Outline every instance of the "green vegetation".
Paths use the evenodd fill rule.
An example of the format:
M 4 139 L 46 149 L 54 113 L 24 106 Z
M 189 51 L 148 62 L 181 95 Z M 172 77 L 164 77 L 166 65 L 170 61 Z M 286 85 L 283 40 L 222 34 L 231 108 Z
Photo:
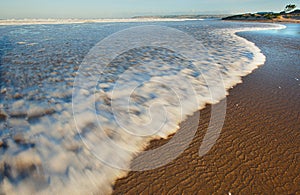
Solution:
M 265 12 L 249 13 L 242 14 L 238 15 L 231 16 L 224 18 L 221 19 L 225 20 L 247 20 L 251 21 L 262 20 L 266 21 L 279 20 L 291 19 L 296 20 L 300 20 L 300 10 L 295 10 L 296 6 L 295 4 L 288 4 L 287 6 L 286 4 L 284 11 L 280 12 L 281 13 Z
M 284 10 L 284 12 L 288 12 L 293 10 L 297 7 L 296 6 L 295 4 L 289 4 L 288 6 L 287 4 Z
M 281 14 L 277 13 L 272 13 L 270 14 L 266 14 L 262 16 L 265 18 L 271 20 L 277 18 L 279 18 Z

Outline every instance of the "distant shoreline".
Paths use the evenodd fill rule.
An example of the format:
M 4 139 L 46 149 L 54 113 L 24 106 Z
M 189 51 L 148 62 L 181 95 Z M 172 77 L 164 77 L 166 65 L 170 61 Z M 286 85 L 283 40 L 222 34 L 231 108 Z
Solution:
M 235 22 L 233 21 L 244 22 L 252 22 L 267 23 L 300 23 L 300 20 L 290 19 L 286 19 L 280 20 L 282 19 L 272 20 L 256 20 L 238 19 L 240 20 L 236 19 L 232 20 L 229 19 L 225 21 L 231 21 Z
M 288 13 L 280 12 L 282 13 L 264 12 L 252 13 L 248 13 L 230 16 L 223 18 L 222 19 L 222 20 L 235 21 L 255 22 L 272 23 L 300 23 L 300 10 L 295 10 L 295 11 Z

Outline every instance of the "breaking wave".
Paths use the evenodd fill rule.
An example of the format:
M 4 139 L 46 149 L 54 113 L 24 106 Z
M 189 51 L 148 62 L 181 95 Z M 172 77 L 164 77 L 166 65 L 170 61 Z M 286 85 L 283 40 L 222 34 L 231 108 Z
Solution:
M 241 77 L 250 73 L 265 62 L 265 57 L 253 43 L 236 35 L 237 32 L 254 30 L 279 29 L 284 26 L 265 24 L 237 24 L 218 21 L 188 21 L 176 23 L 164 23 L 171 27 L 134 25 L 123 23 L 121 28 L 113 24 L 88 24 L 53 26 L 42 25 L 28 26 L 24 28 L 13 26 L 0 28 L 3 35 L 1 42 L 1 66 L 0 143 L 0 193 L 9 194 L 61 194 L 70 193 L 77 194 L 94 193 L 107 194 L 112 192 L 112 186 L 115 180 L 126 175 L 129 170 L 144 170 L 161 166 L 161 162 L 152 161 L 145 167 L 131 165 L 133 158 L 142 152 L 153 139 L 166 138 L 177 131 L 179 123 L 207 104 L 214 104 L 225 98 L 230 88 L 242 82 Z M 119 42 L 126 40 L 138 40 L 144 38 L 150 42 L 144 45 L 139 45 L 134 42 Z M 102 44 L 97 44 L 89 53 L 90 47 L 100 39 Z M 116 48 L 120 49 L 116 55 L 112 55 Z M 147 29 L 154 31 L 150 37 Z M 110 35 L 116 39 L 104 38 Z M 130 45 L 135 46 L 126 49 Z M 102 37 L 97 37 L 100 33 Z

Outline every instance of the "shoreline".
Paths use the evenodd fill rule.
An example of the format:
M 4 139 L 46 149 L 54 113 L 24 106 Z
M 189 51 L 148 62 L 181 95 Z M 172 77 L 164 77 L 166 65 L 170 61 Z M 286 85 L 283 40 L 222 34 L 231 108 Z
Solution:
M 281 22 L 288 23 L 300 23 L 300 10 L 294 10 L 294 11 L 286 13 L 285 11 L 278 13 L 270 12 L 266 12 L 248 13 L 230 16 L 223 18 L 222 19 L 222 20 L 237 21 L 261 22 L 268 23 L 283 23 Z
M 239 20 L 225 20 L 223 21 L 234 22 L 250 22 L 265 23 L 276 23 L 280 24 L 284 23 L 299 24 L 300 22 L 300 20 L 289 19 L 283 20 L 245 20 L 241 19 Z
M 66 172 L 64 170 L 68 171 L 69 167 L 74 166 L 70 164 L 69 166 L 68 163 L 72 162 L 78 165 L 84 165 L 82 169 L 76 169 L 78 172 L 73 169 L 75 175 L 71 175 L 70 180 L 76 178 L 77 182 L 81 182 L 82 184 L 86 184 L 87 186 L 91 186 L 86 188 L 78 188 L 78 190 L 85 190 L 87 189 L 91 191 L 101 189 L 104 192 L 110 193 L 111 191 L 112 184 L 116 178 L 123 176 L 118 170 L 113 170 L 108 167 L 108 169 L 102 169 L 98 167 L 96 162 L 90 161 L 91 156 L 86 155 L 82 153 L 83 150 L 79 150 L 78 148 L 82 146 L 80 140 L 78 140 L 80 142 L 76 143 L 75 147 L 71 145 L 65 145 L 66 140 L 68 143 L 72 142 L 72 140 L 77 140 L 76 137 L 70 137 L 75 139 L 71 139 L 70 140 L 61 139 L 61 142 L 57 142 L 58 138 L 60 138 L 61 132 L 68 134 L 69 130 L 72 130 L 74 126 L 72 123 L 69 123 L 69 121 L 72 121 L 71 118 L 68 118 L 73 116 L 71 114 L 69 116 L 68 113 L 72 113 L 70 101 L 67 101 L 71 99 L 71 95 L 66 98 L 65 94 L 60 93 L 54 97 L 63 98 L 59 100 L 64 100 L 62 101 L 64 105 L 63 107 L 59 104 L 54 107 L 54 105 L 49 105 L 51 102 L 45 101 L 45 104 L 49 106 L 51 110 L 54 110 L 54 112 L 46 109 L 45 111 L 44 102 L 42 102 L 40 104 L 29 104 L 22 100 L 16 100 L 12 105 L 14 106 L 10 107 L 10 102 L 4 102 L 3 106 L 7 112 L 4 112 L 5 115 L 4 120 L 0 121 L 4 123 L 1 123 L 2 127 L 15 128 L 18 128 L 18 121 L 15 119 L 15 116 L 19 116 L 18 120 L 25 121 L 26 123 L 23 125 L 26 128 L 29 127 L 31 131 L 24 131 L 24 139 L 22 143 L 33 143 L 34 145 L 32 145 L 34 148 L 30 149 L 30 154 L 27 153 L 19 153 L 18 155 L 13 155 L 14 151 L 10 149 L 15 149 L 11 146 L 15 146 L 17 149 L 21 149 L 22 152 L 26 152 L 26 148 L 19 144 L 20 142 L 20 136 L 12 136 L 15 135 L 13 131 L 11 135 L 6 139 L 11 142 L 7 142 L 6 140 L 3 143 L 5 149 L 2 152 L 6 152 L 7 157 L 12 160 L 6 161 L 5 157 L 0 170 L 3 173 L 4 177 L 0 178 L 0 181 L 7 181 L 5 177 L 10 178 L 10 172 L 6 172 L 7 171 L 5 167 L 3 169 L 4 163 L 9 164 L 11 167 L 14 167 L 13 160 L 18 158 L 23 159 L 24 155 L 30 159 L 36 159 L 31 156 L 37 154 L 36 158 L 38 159 L 28 163 L 35 166 L 41 166 L 40 162 L 47 162 L 50 161 L 50 166 L 44 166 L 46 169 L 44 169 L 55 174 L 51 174 L 49 178 L 59 178 Z M 212 37 L 216 42 L 209 42 L 207 44 L 213 43 L 216 45 L 215 47 L 212 45 L 213 48 L 220 48 L 218 47 L 222 40 L 231 40 L 235 41 L 232 47 L 237 49 L 230 50 L 230 46 L 228 48 L 229 53 L 220 52 L 220 54 L 223 54 L 225 60 L 220 60 L 219 63 L 227 64 L 227 61 L 229 66 L 230 64 L 239 62 L 242 68 L 244 69 L 238 74 L 239 76 L 247 75 L 249 73 L 252 72 L 257 66 L 258 64 L 263 64 L 265 60 L 265 56 L 260 53 L 260 49 L 254 45 L 255 44 L 240 36 L 237 37 L 241 32 L 242 34 L 246 32 L 242 32 L 241 29 L 238 30 L 230 30 L 229 28 L 224 36 L 224 30 L 221 34 L 217 32 L 214 34 L 215 36 Z M 186 172 L 189 173 L 191 171 L 192 174 L 195 169 L 199 169 L 199 163 L 201 170 L 196 171 L 196 174 L 198 174 L 199 178 L 202 176 L 200 173 L 207 172 L 207 167 L 203 167 L 201 163 L 201 159 L 204 159 L 211 162 L 211 159 L 206 159 L 208 155 L 210 157 L 213 158 L 216 152 L 215 149 L 212 150 L 213 153 L 210 153 L 203 157 L 198 157 L 199 146 L 203 137 L 201 138 L 205 134 L 206 129 L 205 124 L 206 124 L 205 119 L 207 117 L 207 122 L 209 122 L 210 117 L 210 105 L 205 105 L 208 108 L 208 111 L 205 111 L 205 109 L 200 111 L 201 112 L 200 125 L 198 130 L 200 134 L 193 138 L 198 139 L 197 141 L 195 141 L 197 146 L 191 151 L 190 148 L 187 149 L 187 156 L 182 157 L 185 159 L 189 159 L 190 154 L 193 152 L 192 159 L 190 158 L 190 160 L 182 163 L 182 161 L 174 167 L 174 170 L 163 172 L 158 179 L 159 185 L 164 184 L 169 181 L 169 176 L 165 174 L 171 174 L 169 175 L 172 178 L 174 176 L 174 172 L 176 177 L 174 179 L 176 181 L 177 175 L 183 172 L 185 175 L 182 176 L 185 177 L 190 175 L 185 173 Z M 73 51 L 72 48 L 77 49 L 78 47 L 73 47 L 68 44 L 62 44 L 65 38 L 65 31 L 56 31 L 61 33 L 50 33 L 53 36 L 52 40 L 58 40 L 56 42 L 46 41 L 46 44 L 35 44 L 34 48 L 30 45 L 30 48 L 33 48 L 33 50 L 29 50 L 28 47 L 23 47 L 26 42 L 20 42 L 18 35 L 18 39 L 15 40 L 12 45 L 22 45 L 20 47 L 15 47 L 20 49 L 10 53 L 10 55 L 7 56 L 6 61 L 8 64 L 2 67 L 6 67 L 7 72 L 12 72 L 14 66 L 10 65 L 11 59 L 13 64 L 15 58 L 18 59 L 18 56 L 14 55 L 19 53 L 31 54 L 32 51 L 38 50 L 39 48 L 47 47 L 50 48 L 51 46 L 56 45 L 63 48 L 62 50 L 66 51 L 66 53 L 72 53 Z M 32 84 L 37 85 L 41 81 L 41 79 L 37 79 L 34 75 L 37 75 L 35 72 L 29 72 L 31 74 L 32 78 L 29 83 L 27 77 L 22 77 L 24 75 L 22 72 L 27 73 L 28 67 L 31 67 L 33 63 L 36 61 L 32 60 L 33 58 L 28 58 L 28 62 L 33 62 L 33 63 L 28 63 L 28 66 L 22 66 L 23 63 L 16 63 L 16 66 L 21 69 L 18 69 L 22 74 L 20 74 L 20 82 L 12 83 L 11 86 L 22 86 L 24 87 L 30 86 Z M 55 32 L 56 30 L 51 28 L 59 27 L 66 30 L 67 27 L 70 27 L 66 25 L 65 26 L 40 26 L 42 29 L 39 29 L 39 26 L 33 27 L 33 26 L 25 26 L 23 30 L 23 27 L 7 27 L 16 30 L 19 28 L 20 31 L 13 31 L 13 32 L 24 33 L 28 33 L 31 37 L 31 32 L 26 32 L 27 29 L 33 30 L 31 28 L 33 28 L 34 33 L 35 31 L 36 37 L 34 37 L 34 39 L 28 39 L 28 43 L 32 43 L 35 42 L 35 38 L 40 40 L 45 34 L 39 34 L 39 32 L 44 31 L 45 29 L 51 29 L 49 32 Z M 35 140 L 32 140 L 30 136 L 35 133 L 40 134 L 42 131 L 48 132 L 48 122 L 50 120 L 53 121 L 52 125 L 55 127 L 66 127 L 66 128 L 61 128 L 59 134 L 54 131 L 54 134 L 49 134 L 46 133 L 44 135 L 48 136 L 46 139 L 55 140 L 55 142 L 51 142 L 51 147 L 44 148 L 45 143 L 48 144 L 45 139 L 43 140 L 43 134 L 39 139 L 42 140 L 41 142 L 36 142 Z M 65 190 L 68 191 L 70 189 L 72 190 L 75 187 L 72 185 L 72 182 L 66 180 L 65 186 L 58 186 L 56 183 L 48 182 L 49 187 L 45 190 L 52 190 L 53 192 L 63 191 Z M 92 186 L 86 178 L 89 175 L 81 174 L 81 171 L 86 169 L 86 167 L 89 167 L 87 171 L 90 172 L 93 172 L 93 174 L 97 175 L 97 178 L 101 178 L 103 176 L 105 182 L 99 182 L 99 184 Z M 69 68 L 68 63 L 65 66 L 56 66 L 57 63 L 50 63 L 55 65 L 55 67 L 51 66 L 45 66 L 50 69 L 45 69 L 47 72 L 59 72 L 66 69 L 68 67 Z M 79 40 L 82 40 L 82 42 L 79 42 L 79 45 L 81 45 L 79 53 L 83 52 L 84 54 L 85 48 L 87 52 L 89 49 L 89 44 L 86 43 L 86 40 L 81 39 L 81 34 L 74 33 L 75 37 L 79 37 Z M 196 117 L 194 118 L 196 121 L 199 120 L 199 116 L 190 116 L 187 121 L 181 123 L 181 129 L 184 129 L 184 127 L 189 128 L 192 126 L 190 120 L 191 118 Z M 57 87 L 51 88 L 51 86 L 44 89 L 47 89 L 47 92 L 41 91 L 38 94 L 44 94 L 45 98 L 52 97 L 54 95 L 50 94 L 49 96 L 48 90 L 50 92 L 56 91 Z M 87 121 L 81 121 L 81 125 L 89 129 L 93 129 L 93 127 L 90 127 L 90 124 L 93 123 L 92 117 L 86 117 L 88 119 Z M 14 96 L 15 93 L 10 92 L 10 90 L 3 90 L 6 95 L 12 99 L 13 97 L 19 98 L 22 95 Z M 231 90 L 230 88 L 233 85 L 232 82 L 228 82 L 225 88 L 230 89 L 230 96 L 228 96 L 228 99 L 231 99 L 232 93 L 231 91 L 234 91 L 235 88 L 241 85 L 238 85 Z M 278 28 L 281 28 L 280 25 L 260 25 L 256 24 L 257 27 L 253 28 L 251 27 L 242 29 L 263 29 L 263 26 L 278 26 Z M 160 146 L 160 144 L 165 143 L 167 140 L 158 140 L 151 142 L 152 145 L 149 146 L 153 147 L 153 143 L 157 143 L 155 146 Z M 66 154 L 68 154 L 68 160 L 60 158 L 60 155 L 58 155 L 63 153 L 64 155 L 65 151 L 71 150 L 70 153 L 68 152 Z M 56 165 L 57 162 L 66 162 L 62 164 L 66 164 L 65 167 L 62 167 L 61 169 L 57 169 L 58 168 L 52 165 Z M 155 181 L 151 181 L 146 184 L 146 189 L 149 193 L 153 193 L 155 190 L 147 187 Z M 38 156 L 39 153 L 34 152 L 34 150 L 44 153 L 47 150 L 51 155 L 48 156 Z M 52 58 L 57 59 L 55 57 L 58 54 L 50 49 L 46 56 L 55 56 Z M 221 147 L 221 150 L 226 147 L 223 145 L 223 139 L 220 138 L 222 142 L 218 142 L 215 147 Z M 248 53 L 250 56 L 242 61 L 239 60 L 240 56 L 243 57 L 242 54 Z M 11 75 L 5 75 L 3 77 L 8 83 L 11 83 Z M 128 163 L 128 166 L 131 159 L 136 155 L 136 153 L 132 154 L 130 159 L 126 160 L 125 158 L 123 162 L 122 160 L 117 161 Z M 74 69 L 71 71 L 64 72 L 64 77 L 68 77 L 69 74 L 71 76 Z M 108 150 L 110 154 L 117 154 L 118 150 L 112 147 L 111 152 Z M 21 179 L 19 189 L 26 188 L 26 183 L 23 183 Z M 43 82 L 47 83 L 48 82 L 53 83 L 52 77 L 49 77 L 49 79 L 44 79 Z M 242 23 L 233 24 L 233 26 L 251 26 L 252 25 L 242 24 Z M 25 108 L 25 106 L 30 106 L 30 111 L 23 111 L 22 106 Z M 240 108 L 241 106 L 240 103 L 233 104 L 233 108 Z M 240 77 L 235 77 L 234 82 L 240 83 L 241 81 Z M 150 175 L 150 178 L 158 178 L 154 169 L 153 175 Z M 193 111 L 196 111 L 198 107 L 196 109 L 195 106 L 191 106 L 191 112 L 189 112 L 191 115 Z M 140 190 L 134 187 L 136 187 L 134 182 L 131 186 L 133 186 L 134 193 Z M 137 182 L 146 181 L 147 179 L 142 178 L 141 180 L 137 180 L 133 177 L 133 180 Z M 38 117 L 40 121 L 32 120 L 27 120 L 32 117 Z M 175 187 L 178 185 L 180 190 L 180 186 L 185 189 L 186 185 L 181 185 L 181 183 L 177 184 L 175 183 Z M 91 32 L 89 28 L 85 31 L 82 29 L 79 32 L 84 33 L 84 32 L 88 33 Z M 228 126 L 226 130 L 222 131 L 222 137 L 225 131 L 225 136 L 228 131 L 230 132 L 231 129 L 228 130 Z M 171 191 L 167 189 L 173 187 L 163 186 L 159 188 L 166 189 L 166 191 Z M 243 52 L 241 55 L 235 55 L 235 51 L 240 50 L 240 52 Z M 232 24 L 222 24 L 220 21 L 216 21 L 218 25 L 227 25 L 229 26 Z M 71 32 L 78 32 L 78 29 L 70 29 Z M 14 186 L 14 183 L 5 183 L 5 185 Z M 78 161 L 78 158 L 86 159 L 86 161 Z M 191 48 L 192 44 L 186 44 L 186 47 Z M 172 124 L 179 120 L 175 120 L 171 123 L 171 127 L 175 127 Z M 227 155 L 227 151 L 225 152 L 224 151 L 219 152 L 222 154 Z M 292 91 L 292 93 L 296 98 L 298 94 Z M 217 159 L 213 159 L 212 163 L 215 165 Z M 66 88 L 60 88 L 61 92 L 64 92 Z M 196 160 L 197 164 L 188 164 Z M 127 146 L 130 146 L 131 141 L 135 140 L 130 138 L 129 140 L 131 140 Z M 193 22 L 199 24 L 199 26 L 202 26 L 201 22 Z M 232 72 L 226 71 L 228 75 L 231 75 Z M 140 148 L 141 144 L 136 145 L 136 148 Z M 245 116 L 251 116 L 251 113 L 245 114 Z M 272 39 L 263 39 L 263 41 L 273 40 Z M 4 33 L 7 32 L 7 29 L 3 28 Z M 89 42 L 91 44 L 94 43 L 94 39 Z M 226 45 L 226 41 L 224 41 L 223 49 Z M 180 86 L 182 85 L 182 82 L 175 85 Z M 197 126 L 194 126 L 193 130 L 197 130 Z M 6 147 L 5 143 L 9 143 L 9 147 Z M 192 180 L 187 179 L 188 182 L 195 182 Z M 293 47 L 298 48 L 295 42 Z M 287 88 L 283 85 L 280 84 L 280 87 Z M 38 112 L 34 112 L 34 116 L 32 110 L 37 110 Z M 11 37 L 16 36 L 15 34 L 12 33 Z M 130 54 L 130 56 L 134 57 L 134 53 Z M 188 94 L 186 91 L 183 91 L 183 94 Z M 188 99 L 189 96 L 185 96 L 184 99 Z M 98 141 L 94 141 L 94 143 L 102 143 Z M 236 134 L 232 130 L 230 136 L 231 134 Z M 161 167 L 167 169 L 169 166 Z M 221 55 L 214 55 L 219 58 Z M 247 101 L 247 98 L 240 98 Z M 87 27 L 85 25 L 81 26 L 83 28 Z M 28 97 L 33 97 L 35 93 Z M 43 115 L 43 112 L 47 113 L 47 115 Z M 192 172 L 189 168 L 194 168 Z M 76 57 L 75 60 L 72 60 L 72 62 L 76 62 Z M 39 72 L 40 68 L 35 69 Z M 293 114 L 293 116 L 297 116 L 297 111 L 296 114 Z M 66 83 L 68 86 L 72 86 L 70 84 Z M 282 89 L 276 86 L 276 89 Z M 160 136 L 160 137 L 167 137 L 167 134 L 165 136 Z M 231 143 L 230 141 L 226 141 L 226 143 Z M 162 155 L 168 158 L 168 155 Z M 230 163 L 233 159 L 230 157 Z M 160 177 L 163 177 L 164 180 L 161 180 Z M 247 67 L 246 64 L 252 65 Z M 22 37 L 22 39 L 26 38 L 26 36 Z M 293 73 L 297 73 L 297 71 L 293 71 Z M 27 81 L 24 85 L 23 81 Z M 256 108 L 253 112 L 257 112 Z M 76 155 L 72 155 L 74 151 Z M 179 173 L 175 171 L 181 170 Z M 140 174 L 144 174 L 143 172 L 139 172 Z M 288 52 L 287 50 L 281 53 Z M 297 59 L 297 54 L 295 58 L 292 59 Z M 233 120 L 237 117 L 232 117 Z M 20 157 L 19 154 L 24 154 Z M 165 99 L 170 100 L 168 97 Z M 181 23 L 175 23 L 181 25 Z M 95 26 L 101 26 L 101 25 L 95 25 Z M 259 26 L 262 26 L 262 28 L 259 28 Z M 269 91 L 264 89 L 263 91 Z M 225 97 L 225 95 L 219 98 Z M 180 129 L 177 134 L 180 133 Z M 168 135 L 174 131 L 168 133 Z M 183 140 L 182 136 L 179 136 Z M 175 143 L 181 143 L 180 141 Z M 218 158 L 224 158 L 222 156 Z M 57 173 L 63 173 L 58 175 Z M 132 173 L 129 173 L 129 177 Z M 39 178 L 33 178 L 33 180 Z M 184 178 L 181 181 L 186 180 Z M 46 179 L 44 182 L 47 183 Z M 121 24 L 116 24 L 116 26 Z M 253 59 L 258 59 L 253 61 Z M 171 84 L 173 84 L 174 79 Z M 176 125 L 176 130 L 178 126 Z M 93 34 L 90 35 L 93 37 Z M 279 44 L 282 47 L 279 41 Z M 293 55 L 293 52 L 290 53 Z M 295 78 L 298 77 L 295 75 Z M 20 91 L 21 94 L 23 91 Z M 244 92 L 247 94 L 247 91 Z M 53 104 L 55 101 L 52 101 Z M 190 132 L 189 135 L 192 135 Z M 21 171 L 24 167 L 21 168 Z M 207 23 L 211 21 L 207 21 Z M 254 46 L 254 50 L 252 50 Z M 293 100 L 297 102 L 297 100 Z M 204 115 L 202 116 L 204 111 Z M 238 112 L 237 114 L 241 114 Z M 188 114 L 184 116 L 190 115 Z M 180 156 L 179 159 L 182 158 Z M 117 188 L 115 188 L 117 192 Z M 20 173 L 21 176 L 22 172 Z M 123 191 L 119 192 L 122 193 Z M 241 39 L 244 39 L 243 41 Z M 212 58 L 218 60 L 218 59 Z M 23 60 L 20 60 L 22 62 Z M 132 78 L 131 76 L 129 78 Z M 201 95 L 202 93 L 199 93 Z M 169 93 L 166 93 L 168 95 Z M 244 93 L 241 94 L 244 95 Z M 229 107 L 231 108 L 231 105 Z M 150 157 L 153 158 L 153 156 Z M 226 172 L 225 170 L 223 172 Z M 68 175 L 65 176 L 68 177 Z M 132 182 L 131 180 L 129 182 Z M 196 186 L 198 188 L 199 186 Z
M 299 159 L 299 153 L 300 143 L 291 141 L 300 137 L 297 127 L 300 123 L 297 119 L 299 104 L 297 100 L 297 86 L 294 86 L 296 79 L 292 80 L 286 76 L 294 73 L 297 63 L 289 59 L 281 59 L 274 51 L 270 53 L 272 40 L 263 39 L 265 35 L 255 32 L 261 37 L 254 37 L 248 32 L 242 32 L 242 37 L 256 44 L 267 58 L 266 63 L 258 69 L 256 69 L 250 74 L 242 78 L 243 83 L 239 84 L 229 91 L 227 98 L 227 113 L 225 123 L 221 135 L 216 144 L 208 154 L 202 157 L 198 156 L 199 147 L 208 126 L 211 109 L 210 104 L 202 110 L 197 134 L 190 146 L 183 154 L 171 163 L 163 167 L 153 170 L 141 172 L 130 172 L 127 177 L 117 180 L 114 187 L 114 194 L 123 193 L 155 193 L 162 189 L 166 192 L 174 192 L 189 193 L 197 191 L 206 194 L 217 192 L 222 193 L 263 193 L 267 192 L 274 193 L 298 193 L 300 189 L 297 185 L 300 173 L 294 170 L 300 170 Z M 164 145 L 171 138 L 167 140 L 152 140 L 148 149 L 152 149 Z M 277 46 L 275 51 L 284 54 L 284 49 Z M 270 35 L 272 39 L 283 41 L 278 37 Z M 181 124 L 188 124 L 191 117 Z M 289 93 L 289 99 L 281 98 Z M 269 167 L 277 167 L 276 171 Z M 281 86 L 284 80 L 285 87 Z M 286 177 L 280 177 L 284 173 Z M 299 49 L 295 51 L 300 53 Z M 288 70 L 287 66 L 291 66 Z M 297 45 L 292 47 L 297 48 Z

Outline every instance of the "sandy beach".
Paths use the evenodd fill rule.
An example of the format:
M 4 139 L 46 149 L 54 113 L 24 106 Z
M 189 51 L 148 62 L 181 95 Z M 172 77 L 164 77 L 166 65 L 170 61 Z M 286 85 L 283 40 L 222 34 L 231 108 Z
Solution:
M 210 115 L 210 105 L 200 112 L 198 131 L 188 149 L 175 160 L 163 167 L 153 170 L 141 172 L 130 172 L 127 177 L 118 180 L 114 187 L 114 194 L 230 194 L 277 194 L 300 194 L 300 170 L 300 90 L 300 70 L 299 61 L 300 51 L 299 30 L 298 35 L 288 34 L 285 30 L 280 32 L 245 32 L 239 34 L 257 45 L 266 57 L 266 63 L 251 74 L 243 78 L 243 83 L 238 85 L 229 91 L 230 95 L 227 98 L 227 112 L 225 122 L 220 136 L 217 142 L 209 152 L 203 157 L 198 157 L 198 150 L 208 126 Z M 157 140 L 151 142 L 149 149 L 164 145 L 168 140 Z M 181 124 L 181 130 L 189 125 L 190 118 Z M 300 25 L 291 27 L 299 29 Z
M 268 23 L 300 23 L 300 20 L 299 19 L 295 19 L 281 18 L 277 18 L 272 20 L 268 20 L 260 19 L 261 20 L 253 19 L 254 20 L 250 19 L 246 20 L 242 19 L 238 20 L 231 20 L 233 21 L 248 22 L 253 22 Z M 230 21 L 229 19 L 228 21 Z

